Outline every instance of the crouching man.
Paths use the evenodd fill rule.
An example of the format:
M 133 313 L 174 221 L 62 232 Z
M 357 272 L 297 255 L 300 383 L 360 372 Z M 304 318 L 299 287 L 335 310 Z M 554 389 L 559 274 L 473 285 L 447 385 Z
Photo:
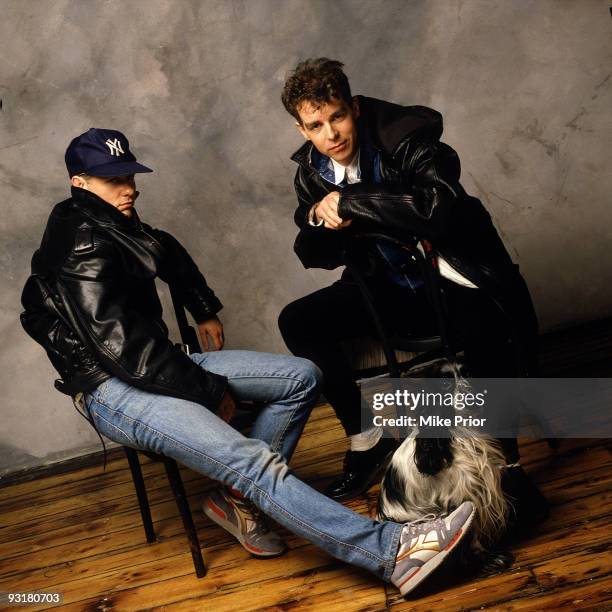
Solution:
M 527 286 L 501 241 L 489 215 L 479 200 L 467 194 L 460 183 L 460 159 L 452 148 L 441 142 L 442 118 L 438 112 L 421 106 L 404 106 L 364 96 L 354 96 L 341 62 L 325 58 L 313 58 L 299 63 L 286 81 L 281 98 L 306 143 L 291 157 L 298 165 L 294 181 L 298 204 L 293 217 L 299 227 L 294 250 L 306 268 L 335 269 L 344 265 L 344 252 L 360 234 L 388 234 L 413 245 L 422 240 L 431 243 L 447 300 L 450 328 L 460 337 L 470 375 L 476 378 L 509 378 L 535 375 L 537 360 L 537 321 Z M 343 472 L 325 491 L 333 499 L 350 500 L 369 488 L 395 448 L 395 440 L 383 437 L 381 428 L 361 429 L 361 396 L 342 344 L 344 340 L 377 333 L 358 286 L 347 269 L 338 282 L 288 304 L 279 315 L 279 327 L 292 354 L 313 360 L 324 374 L 324 395 L 331 404 L 351 441 Z M 437 332 L 437 324 L 417 267 L 405 262 L 401 250 L 381 241 L 362 255 L 370 270 L 367 281 L 387 328 L 403 335 L 427 336 Z M 517 439 L 500 439 L 508 465 L 504 471 L 504 489 L 514 501 L 516 520 L 528 525 L 547 516 L 547 502 L 520 466 Z M 400 275 L 388 263 L 398 259 L 404 272 Z M 515 414 L 509 409 L 507 419 L 514 424 Z
M 123 133 L 93 128 L 73 140 L 65 154 L 73 195 L 53 208 L 41 243 L 32 260 L 32 274 L 24 287 L 22 323 L 29 334 L 44 347 L 61 377 L 55 384 L 61 391 L 81 400 L 99 432 L 120 444 L 165 455 L 224 484 L 206 499 L 203 510 L 214 521 L 234 535 L 251 554 L 262 557 L 281 555 L 286 548 L 279 535 L 271 531 L 258 509 L 279 523 L 340 559 L 366 569 L 397 585 L 404 594 L 416 586 L 440 563 L 464 535 L 474 516 L 473 506 L 466 502 L 445 519 L 403 525 L 391 522 L 377 522 L 353 512 L 310 488 L 296 477 L 287 465 L 318 394 L 320 372 L 308 359 L 245 351 L 210 351 L 188 355 L 170 343 L 154 281 L 156 277 L 174 285 L 197 323 L 205 347 L 210 336 L 216 350 L 223 347 L 223 328 L 216 314 L 222 306 L 185 249 L 169 234 L 143 223 L 136 212 L 135 174 L 152 171 L 137 162 Z M 235 400 L 254 400 L 264 404 L 248 439 L 230 426 Z

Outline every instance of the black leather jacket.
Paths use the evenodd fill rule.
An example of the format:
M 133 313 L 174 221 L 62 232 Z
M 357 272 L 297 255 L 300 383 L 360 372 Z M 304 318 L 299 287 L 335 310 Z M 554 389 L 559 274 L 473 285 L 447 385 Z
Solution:
M 467 194 L 460 183 L 460 161 L 455 151 L 439 140 L 443 129 L 442 116 L 434 110 L 419 106 L 405 107 L 380 100 L 359 96 L 360 115 L 358 122 L 361 143 L 365 138 L 377 153 L 379 183 L 362 176 L 362 182 L 348 185 L 342 189 L 322 178 L 312 164 L 313 145 L 308 141 L 291 158 L 298 163 L 294 184 L 299 203 L 293 218 L 300 229 L 293 247 L 304 266 L 331 269 L 343 265 L 343 253 L 346 242 L 356 233 L 380 232 L 402 239 L 428 239 L 435 251 L 460 273 L 486 292 L 505 312 L 522 349 L 527 369 L 533 371 L 537 333 L 537 320 L 526 284 L 506 250 L 485 208 L 478 199 Z M 308 210 L 331 191 L 340 191 L 339 214 L 343 219 L 352 219 L 351 226 L 340 231 L 310 226 L 307 221 Z
M 228 383 L 224 377 L 203 370 L 169 340 L 167 328 L 162 319 L 162 309 L 154 282 L 156 277 L 177 287 L 186 307 L 198 323 L 212 316 L 223 307 L 187 252 L 171 235 L 142 223 L 136 214 L 130 219 L 92 193 L 78 188 L 72 188 L 72 197 L 56 205 L 49 218 L 42 242 L 32 259 L 32 273 L 23 290 L 22 303 L 25 310 L 21 316 L 22 325 L 31 337 L 43 346 L 61 378 L 55 386 L 69 395 L 90 390 L 113 375 L 142 390 L 195 401 L 214 411 L 219 404 Z

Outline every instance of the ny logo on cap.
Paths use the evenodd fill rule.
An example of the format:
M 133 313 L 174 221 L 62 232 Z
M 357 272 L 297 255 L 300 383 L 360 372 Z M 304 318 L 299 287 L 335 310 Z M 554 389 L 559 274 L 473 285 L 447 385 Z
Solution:
M 120 156 L 120 154 L 125 154 L 122 148 L 121 143 L 118 138 L 113 139 L 115 140 L 108 139 L 105 143 L 108 147 L 110 151 L 110 154 L 116 156 Z

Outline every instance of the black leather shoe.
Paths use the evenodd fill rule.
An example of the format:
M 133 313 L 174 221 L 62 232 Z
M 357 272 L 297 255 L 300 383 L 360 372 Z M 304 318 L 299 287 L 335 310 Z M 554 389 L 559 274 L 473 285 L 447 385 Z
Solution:
M 346 452 L 344 463 L 343 474 L 325 489 L 324 494 L 333 499 L 340 501 L 350 500 L 360 495 L 369 489 L 381 475 L 391 457 L 400 444 L 395 439 L 382 437 L 374 447 L 366 451 L 359 452 L 350 450 Z
M 510 529 L 518 533 L 534 526 L 547 518 L 549 511 L 548 503 L 533 481 L 528 476 L 521 466 L 505 468 L 502 477 L 502 489 L 511 506 L 509 521 Z

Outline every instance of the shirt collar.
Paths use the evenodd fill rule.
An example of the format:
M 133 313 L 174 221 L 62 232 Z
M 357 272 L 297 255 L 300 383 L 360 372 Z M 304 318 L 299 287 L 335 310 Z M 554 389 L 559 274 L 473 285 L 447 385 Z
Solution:
M 335 161 L 333 158 L 329 158 L 334 172 L 334 183 L 337 185 L 346 179 L 346 182 L 350 184 L 360 182 L 361 178 L 360 167 L 360 150 L 358 149 L 351 161 L 347 166 L 344 166 Z

